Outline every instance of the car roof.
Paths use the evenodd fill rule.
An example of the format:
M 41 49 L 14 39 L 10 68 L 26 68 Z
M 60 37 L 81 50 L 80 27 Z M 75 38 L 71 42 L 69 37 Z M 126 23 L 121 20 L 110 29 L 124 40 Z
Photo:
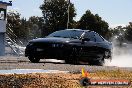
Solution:
M 89 31 L 91 30 L 87 30 L 77 29 L 64 29 L 67 30 L 79 31 L 85 31 L 83 32 L 88 31 Z
M 67 30 L 79 31 L 88 32 L 92 32 L 97 33 L 95 32 L 90 30 L 86 30 L 78 29 L 64 29 Z

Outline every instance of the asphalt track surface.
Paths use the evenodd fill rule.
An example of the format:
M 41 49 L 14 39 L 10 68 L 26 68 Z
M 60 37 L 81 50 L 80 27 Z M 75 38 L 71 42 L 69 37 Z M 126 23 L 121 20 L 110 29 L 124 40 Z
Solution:
M 0 57 L 0 70 L 4 70 L 17 69 L 36 69 L 51 70 L 67 71 L 75 73 L 81 72 L 82 67 L 83 68 L 90 72 L 93 72 L 103 70 L 109 71 L 110 70 L 117 70 L 119 69 L 132 71 L 132 67 L 126 67 L 110 66 L 105 65 L 103 66 L 91 66 L 85 63 L 80 64 L 82 65 L 77 65 L 65 64 L 65 62 L 60 60 L 50 59 L 41 59 L 39 63 L 32 63 L 27 59 L 29 58 L 23 57 L 16 57 L 10 56 L 6 56 L 4 57 Z

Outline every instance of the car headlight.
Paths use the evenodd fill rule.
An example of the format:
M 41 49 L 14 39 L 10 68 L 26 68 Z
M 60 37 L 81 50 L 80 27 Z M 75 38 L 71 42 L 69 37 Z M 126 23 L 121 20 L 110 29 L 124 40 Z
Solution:
M 63 47 L 65 45 L 61 44 L 52 44 L 52 47 Z

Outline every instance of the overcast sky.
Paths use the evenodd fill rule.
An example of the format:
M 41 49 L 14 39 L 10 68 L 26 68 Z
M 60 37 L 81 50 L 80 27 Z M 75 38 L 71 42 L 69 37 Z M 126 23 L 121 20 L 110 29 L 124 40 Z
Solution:
M 95 14 L 100 14 L 98 15 L 102 17 L 102 19 L 103 19 L 107 22 L 108 22 L 110 26 L 118 25 L 122 24 L 120 25 L 125 25 L 129 23 L 130 22 L 132 22 L 132 0 L 71 0 L 72 3 L 74 3 L 76 9 L 77 15 L 75 19 L 78 20 L 79 20 L 81 16 L 85 13 L 86 10 L 91 10 L 91 12 Z M 12 9 L 16 10 L 20 13 L 22 17 L 26 17 L 27 18 L 31 16 L 42 16 L 41 9 L 40 11 L 39 7 L 43 2 L 43 0 L 11 0 L 13 1 L 13 5 L 12 7 L 8 7 L 8 9 L 12 10 Z M 2 0 L 5 1 L 10 1 L 8 0 Z

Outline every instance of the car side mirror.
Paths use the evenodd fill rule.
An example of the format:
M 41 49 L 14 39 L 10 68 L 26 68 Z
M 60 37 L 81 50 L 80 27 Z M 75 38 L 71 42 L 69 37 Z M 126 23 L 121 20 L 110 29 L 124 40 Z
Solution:
M 90 41 L 90 39 L 88 38 L 82 38 L 82 42 L 86 41 Z

